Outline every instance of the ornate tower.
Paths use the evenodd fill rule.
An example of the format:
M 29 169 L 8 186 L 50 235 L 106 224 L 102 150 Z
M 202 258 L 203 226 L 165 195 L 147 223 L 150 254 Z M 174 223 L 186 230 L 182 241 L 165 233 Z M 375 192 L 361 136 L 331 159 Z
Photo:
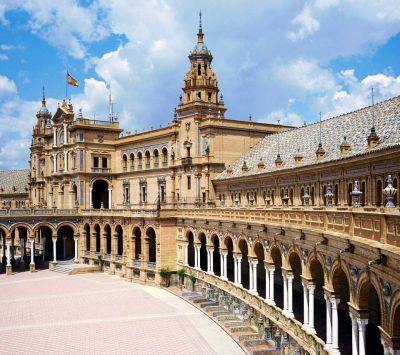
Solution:
M 197 43 L 189 55 L 191 66 L 184 78 L 183 99 L 181 98 L 177 111 L 180 116 L 197 112 L 205 114 L 210 114 L 213 116 L 222 118 L 226 110 L 223 101 L 222 94 L 219 98 L 218 80 L 211 67 L 213 57 L 210 51 L 204 43 L 204 34 L 202 29 L 201 14 L 197 36 Z

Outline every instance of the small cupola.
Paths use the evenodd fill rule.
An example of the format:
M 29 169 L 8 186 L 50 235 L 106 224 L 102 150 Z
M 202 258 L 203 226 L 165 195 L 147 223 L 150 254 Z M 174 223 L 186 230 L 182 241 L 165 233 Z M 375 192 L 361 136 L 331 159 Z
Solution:
M 325 151 L 322 146 L 322 116 L 320 111 L 319 124 L 319 142 L 318 147 L 316 151 L 316 154 L 317 160 L 321 160 L 323 159 L 325 155 Z
M 297 165 L 299 165 L 303 160 L 303 156 L 300 152 L 300 150 L 298 147 L 297 152 L 294 157 L 295 163 Z
M 372 103 L 371 107 L 372 115 L 372 124 L 371 128 L 370 133 L 367 138 L 368 146 L 369 148 L 373 148 L 377 146 L 379 143 L 379 137 L 376 132 L 375 123 L 375 116 L 374 97 L 374 88 L 372 88 L 371 91 L 371 99 Z
M 282 160 L 280 155 L 278 152 L 277 157 L 275 161 L 275 165 L 278 169 L 279 168 L 282 166 L 283 162 L 283 160 Z
M 261 157 L 257 165 L 258 169 L 259 170 L 263 170 L 265 168 L 265 164 L 262 159 Z
M 229 165 L 227 169 L 226 170 L 227 174 L 230 175 L 231 175 L 233 171 L 231 166 Z
M 245 160 L 244 159 L 243 164 L 241 169 L 243 172 L 247 172 L 249 170 L 247 164 Z
M 342 155 L 344 155 L 348 153 L 351 148 L 351 146 L 349 142 L 347 141 L 347 137 L 345 136 L 344 135 L 343 140 L 340 146 L 340 151 Z

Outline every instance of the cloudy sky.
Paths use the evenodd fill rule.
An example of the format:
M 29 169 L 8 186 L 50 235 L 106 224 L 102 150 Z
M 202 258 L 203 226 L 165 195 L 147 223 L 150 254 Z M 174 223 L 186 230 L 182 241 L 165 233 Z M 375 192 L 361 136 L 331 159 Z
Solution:
M 200 3 L 203 16 L 205 42 L 214 55 L 213 68 L 217 75 L 230 118 L 247 119 L 250 112 L 254 120 L 299 125 L 317 120 L 320 110 L 325 118 L 351 111 L 369 104 L 371 87 L 375 87 L 376 101 L 400 95 L 400 12 L 399 0 L 311 0 L 307 1 L 279 0 L 205 0 L 201 1 L 133 0 L 0 0 L 0 169 L 24 168 L 28 166 L 29 150 L 32 129 L 44 86 L 50 110 L 54 113 L 58 103 L 65 95 L 65 73 L 67 69 L 80 83 L 80 88 L 71 87 L 70 94 L 75 109 L 82 108 L 84 116 L 107 120 L 108 106 L 108 89 L 111 85 L 113 99 L 122 127 L 129 131 L 141 130 L 168 124 L 171 120 L 181 91 L 183 77 L 189 66 L 187 55 L 195 44 Z

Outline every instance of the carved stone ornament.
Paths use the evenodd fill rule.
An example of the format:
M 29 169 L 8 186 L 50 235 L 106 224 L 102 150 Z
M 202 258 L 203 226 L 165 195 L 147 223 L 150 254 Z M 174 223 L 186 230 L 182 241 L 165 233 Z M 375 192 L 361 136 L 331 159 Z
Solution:
M 350 271 L 352 279 L 354 283 L 355 284 L 356 284 L 361 270 L 356 266 L 350 265 L 349 264 L 350 268 Z
M 300 249 L 302 250 L 302 254 L 305 262 L 307 263 L 309 256 L 309 250 L 305 249 Z
M 328 256 L 324 256 L 324 258 L 326 266 L 328 269 L 329 270 L 331 269 L 333 262 L 333 257 L 329 255 Z

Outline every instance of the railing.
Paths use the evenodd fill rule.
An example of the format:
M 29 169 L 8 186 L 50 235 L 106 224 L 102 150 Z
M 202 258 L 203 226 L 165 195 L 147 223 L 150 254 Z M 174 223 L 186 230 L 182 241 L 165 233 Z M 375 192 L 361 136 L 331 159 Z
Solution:
M 115 257 L 115 261 L 120 263 L 123 262 L 123 256 L 121 255 L 116 255 Z
M 140 268 L 141 264 L 141 260 L 139 259 L 132 259 L 132 266 L 138 268 Z
M 162 164 L 163 167 L 168 167 L 168 161 L 163 161 Z
M 133 165 L 130 166 L 130 171 L 134 171 L 135 170 L 135 166 Z
M 184 157 L 186 158 L 182 158 L 181 163 L 181 164 L 186 166 L 188 165 L 192 165 L 192 157 Z
M 111 260 L 111 254 L 104 254 L 104 260 L 109 261 Z
M 152 270 L 156 268 L 156 262 L 152 262 L 148 261 L 147 263 L 147 267 L 148 269 L 152 269 Z
M 90 251 L 86 250 L 85 249 L 84 255 L 88 257 L 90 256 Z
M 320 338 L 313 334 L 308 333 L 302 329 L 302 323 L 293 318 L 287 317 L 283 314 L 283 310 L 274 305 L 269 303 L 263 298 L 257 295 L 252 294 L 245 288 L 238 286 L 231 282 L 197 269 L 191 267 L 185 266 L 185 270 L 187 275 L 193 274 L 197 280 L 196 284 L 200 289 L 204 289 L 207 295 L 207 290 L 224 295 L 228 294 L 231 300 L 227 302 L 230 307 L 233 302 L 238 303 L 245 304 L 248 309 L 252 309 L 256 311 L 260 314 L 266 317 L 277 327 L 282 331 L 286 333 L 298 343 L 307 353 L 315 355 L 324 355 L 330 353 L 324 349 L 325 344 Z
M 79 125 L 93 125 L 102 126 L 119 128 L 119 122 L 115 122 L 99 120 L 95 120 L 78 118 L 76 121 L 72 122 L 72 126 Z
M 99 173 L 111 173 L 111 169 L 109 168 L 97 168 L 93 167 L 91 168 L 92 172 Z

